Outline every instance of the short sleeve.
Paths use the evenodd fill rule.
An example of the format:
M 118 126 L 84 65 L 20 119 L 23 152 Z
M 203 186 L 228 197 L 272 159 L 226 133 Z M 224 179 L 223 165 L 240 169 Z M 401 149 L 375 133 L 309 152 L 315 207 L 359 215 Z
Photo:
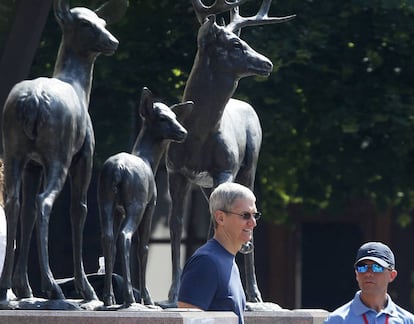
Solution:
M 204 310 L 208 310 L 211 303 L 217 290 L 218 284 L 218 278 L 216 266 L 209 256 L 204 255 L 200 255 L 189 259 L 183 270 L 178 298 L 179 301 L 191 304 Z

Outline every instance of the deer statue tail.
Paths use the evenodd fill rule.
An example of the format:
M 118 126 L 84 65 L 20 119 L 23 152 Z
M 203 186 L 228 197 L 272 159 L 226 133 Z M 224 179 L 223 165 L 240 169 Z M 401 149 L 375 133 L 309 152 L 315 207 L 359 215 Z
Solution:
M 113 175 L 111 179 L 112 180 L 111 187 L 112 190 L 115 195 L 118 193 L 118 186 L 122 181 L 122 170 L 116 166 L 112 169 Z
M 16 102 L 16 109 L 18 116 L 18 118 L 22 126 L 23 131 L 27 137 L 31 140 L 35 140 L 37 136 L 39 128 L 41 128 L 47 119 L 49 114 L 50 109 L 49 104 L 50 100 L 43 98 L 35 93 L 30 92 L 19 96 Z
M 102 167 L 100 177 L 100 190 L 103 190 L 105 196 L 106 195 L 113 196 L 119 194 L 119 186 L 122 182 L 124 174 L 124 170 L 122 166 L 119 166 L 115 159 L 118 155 L 110 158 L 106 161 Z

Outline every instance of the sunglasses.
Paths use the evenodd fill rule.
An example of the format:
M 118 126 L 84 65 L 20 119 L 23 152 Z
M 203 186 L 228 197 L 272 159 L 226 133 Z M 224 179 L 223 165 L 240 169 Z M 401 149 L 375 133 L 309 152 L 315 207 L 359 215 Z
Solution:
M 380 265 L 374 263 L 374 264 L 369 265 L 367 264 L 357 264 L 355 268 L 358 273 L 365 273 L 369 270 L 367 269 L 371 269 L 373 273 L 383 273 L 386 268 Z
M 237 213 L 229 211 L 223 210 L 221 210 L 225 213 L 237 215 L 242 217 L 244 221 L 245 220 L 249 220 L 253 217 L 256 220 L 260 219 L 261 215 L 261 213 L 260 212 L 250 213 L 247 212 L 243 213 Z

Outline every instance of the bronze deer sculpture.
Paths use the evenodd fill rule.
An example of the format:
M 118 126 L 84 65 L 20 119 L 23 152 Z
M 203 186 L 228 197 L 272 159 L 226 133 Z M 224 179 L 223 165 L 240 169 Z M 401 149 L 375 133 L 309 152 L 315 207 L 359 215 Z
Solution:
M 11 287 L 18 298 L 28 298 L 33 296 L 27 275 L 28 252 L 35 222 L 37 226 L 37 238 L 42 288 L 49 299 L 65 299 L 64 294 L 54 278 L 49 264 L 48 243 L 48 227 L 51 210 L 69 174 L 71 189 L 71 213 L 75 286 L 85 300 L 94 300 L 98 299 L 85 274 L 82 254 L 83 230 L 87 212 L 87 192 L 91 178 L 94 147 L 95 143 L 92 124 L 88 111 L 94 63 L 99 54 L 112 55 L 118 47 L 118 41 L 106 28 L 106 22 L 114 22 L 122 16 L 127 6 L 127 0 L 110 0 L 95 11 L 80 7 L 70 9 L 68 1 L 55 0 L 53 5 L 55 17 L 62 30 L 62 37 L 52 78 L 43 77 L 20 82 L 13 87 L 5 103 L 3 113 L 3 141 L 5 168 L 5 184 L 6 200 L 5 209 L 7 220 L 7 247 L 5 263 L 0 282 L 0 299 L 7 299 L 7 292 Z M 21 224 L 21 240 L 16 244 L 16 232 L 19 219 Z M 15 243 L 20 249 L 16 265 L 14 266 Z
M 253 107 L 245 102 L 231 98 L 234 93 L 241 78 L 254 75 L 268 76 L 273 68 L 271 61 L 251 48 L 248 44 L 238 37 L 241 27 L 284 22 L 291 19 L 295 15 L 284 17 L 268 17 L 271 0 L 264 0 L 257 14 L 251 17 L 241 17 L 238 12 L 238 7 L 244 0 L 235 1 L 217 0 L 210 6 L 206 6 L 199 0 L 192 0 L 198 19 L 201 24 L 197 37 L 198 50 L 184 91 L 183 100 L 190 100 L 194 102 L 194 110 L 189 114 L 179 117 L 188 132 L 187 140 L 181 145 L 170 144 L 167 156 L 167 165 L 172 208 L 169 221 L 170 227 L 172 258 L 172 282 L 168 297 L 168 304 L 176 304 L 181 272 L 180 259 L 180 244 L 182 233 L 182 219 L 185 212 L 185 199 L 189 193 L 191 186 L 195 184 L 202 188 L 214 188 L 224 182 L 237 182 L 246 186 L 253 190 L 257 163 L 262 137 L 261 125 Z M 254 266 L 254 256 L 251 252 L 245 256 L 245 277 L 247 301 L 254 302 L 263 302 L 257 285 Z M 215 21 L 215 14 L 231 10 L 231 20 L 227 26 L 218 26 Z
M 143 88 L 138 113 L 143 120 L 141 129 L 137 137 L 131 153 L 119 153 L 107 159 L 101 170 L 98 186 L 98 201 L 102 235 L 102 244 L 105 260 L 105 278 L 103 298 L 105 306 L 112 306 L 115 302 L 112 284 L 112 277 L 115 255 L 117 238 L 119 238 L 119 250 L 122 262 L 122 269 L 124 280 L 124 305 L 128 306 L 135 302 L 131 280 L 130 262 L 131 242 L 133 234 L 138 232 L 138 249 L 137 253 L 139 269 L 139 288 L 142 302 L 147 305 L 154 305 L 146 285 L 146 270 L 148 254 L 148 247 L 151 230 L 152 215 L 156 204 L 157 192 L 155 176 L 161 158 L 171 141 L 180 142 L 185 140 L 187 133 L 177 120 L 174 112 L 184 111 L 192 109 L 192 102 L 182 103 L 169 107 L 159 102 L 154 102 L 154 97 L 149 89 Z

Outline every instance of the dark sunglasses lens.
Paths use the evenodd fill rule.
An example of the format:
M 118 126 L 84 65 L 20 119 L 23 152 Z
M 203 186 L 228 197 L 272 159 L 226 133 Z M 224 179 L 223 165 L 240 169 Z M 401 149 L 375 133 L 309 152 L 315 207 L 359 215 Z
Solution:
M 381 266 L 377 264 L 372 264 L 371 269 L 372 267 L 372 271 L 376 273 L 380 273 L 384 271 L 384 267 Z
M 358 273 L 363 273 L 367 272 L 370 267 L 372 271 L 372 272 L 377 273 L 381 273 L 384 271 L 384 267 L 380 266 L 382 265 L 375 264 L 371 264 L 373 265 L 358 265 L 357 264 L 356 269 Z
M 257 220 L 261 217 L 261 213 L 260 212 L 252 213 L 252 214 L 245 212 L 247 213 L 243 213 L 242 216 L 244 220 L 248 220 L 253 216 L 254 219 Z
M 244 220 L 249 220 L 251 218 L 251 214 L 246 212 L 247 213 L 243 213 L 242 216 Z
M 366 265 L 357 265 L 356 268 L 358 273 L 364 273 L 368 271 L 368 266 Z

